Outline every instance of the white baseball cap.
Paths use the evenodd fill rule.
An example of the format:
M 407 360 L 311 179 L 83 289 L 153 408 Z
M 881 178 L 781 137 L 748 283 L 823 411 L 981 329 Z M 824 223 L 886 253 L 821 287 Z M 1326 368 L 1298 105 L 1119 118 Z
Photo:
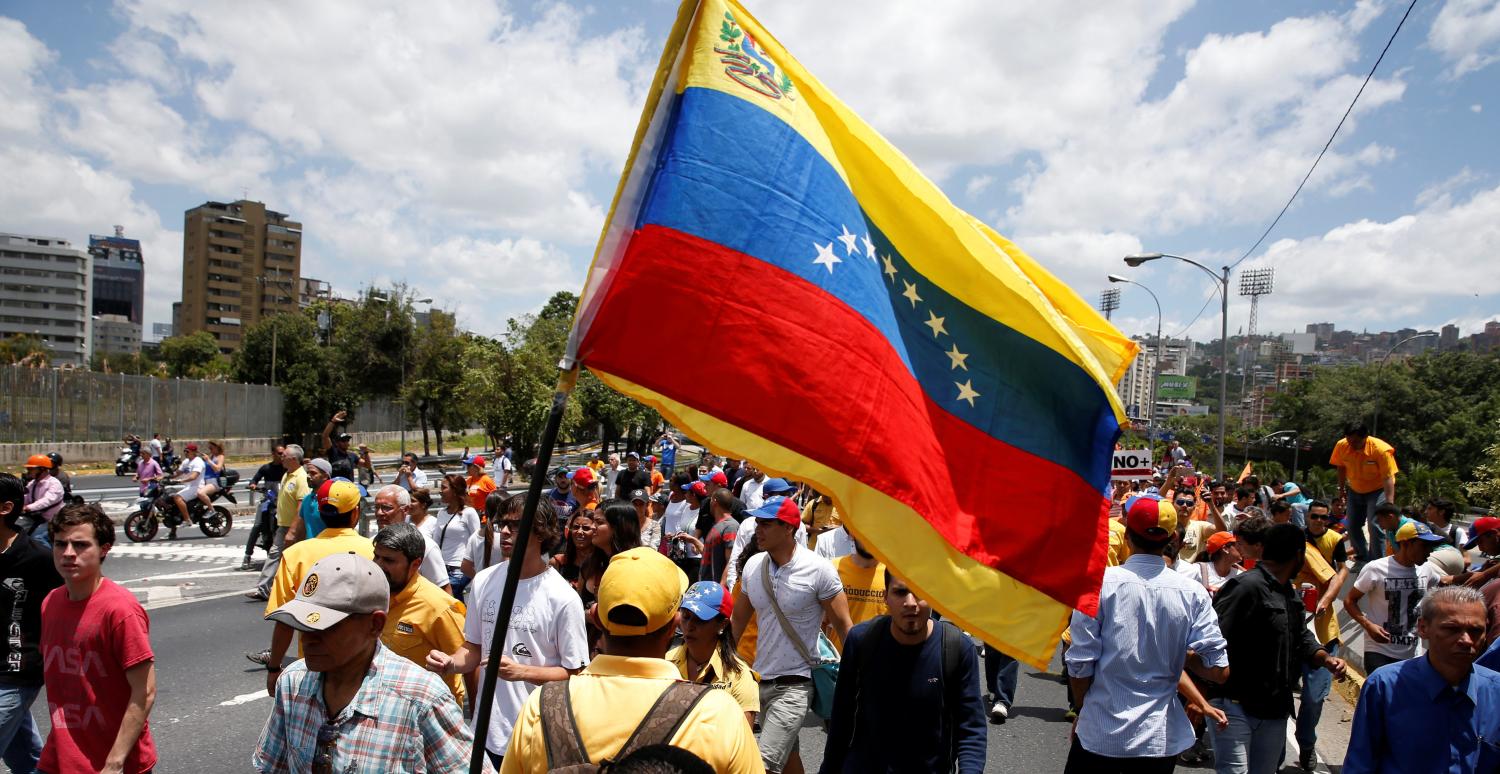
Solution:
M 372 561 L 352 553 L 341 553 L 327 556 L 315 563 L 304 578 L 295 597 L 264 617 L 302 631 L 324 631 L 352 615 L 358 615 L 387 610 L 389 605 L 389 584 L 380 568 Z

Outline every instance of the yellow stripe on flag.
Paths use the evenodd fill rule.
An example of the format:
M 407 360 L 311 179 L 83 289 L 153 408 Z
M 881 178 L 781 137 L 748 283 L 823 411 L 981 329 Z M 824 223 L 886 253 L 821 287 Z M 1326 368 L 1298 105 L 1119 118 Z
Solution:
M 861 543 L 945 617 L 995 647 L 1039 669 L 1046 670 L 1071 613 L 1071 608 L 1024 584 L 959 552 L 911 508 L 843 473 L 618 376 L 591 369 L 594 374 L 612 388 L 651 406 L 688 435 L 731 457 L 748 459 L 763 470 L 813 484 L 821 492 L 828 493 Z

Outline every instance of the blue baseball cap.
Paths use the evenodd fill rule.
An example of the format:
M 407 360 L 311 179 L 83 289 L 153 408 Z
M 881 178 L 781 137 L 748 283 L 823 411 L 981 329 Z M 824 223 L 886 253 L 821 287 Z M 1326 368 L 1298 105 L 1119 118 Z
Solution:
M 714 581 L 701 581 L 694 584 L 685 592 L 680 607 L 689 611 L 702 621 L 711 621 L 721 615 L 728 619 L 732 614 L 733 598 L 722 585 Z
M 791 493 L 796 489 L 783 478 L 769 478 L 762 485 L 762 492 L 766 495 L 771 495 L 781 493 Z
M 794 526 L 801 526 L 801 511 L 795 500 L 789 497 L 772 497 L 767 499 L 762 506 L 749 513 L 758 520 L 776 520 Z

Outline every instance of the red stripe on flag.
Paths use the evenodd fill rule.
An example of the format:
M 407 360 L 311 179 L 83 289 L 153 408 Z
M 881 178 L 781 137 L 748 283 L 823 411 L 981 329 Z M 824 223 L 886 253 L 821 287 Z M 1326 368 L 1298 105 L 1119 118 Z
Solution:
M 1072 471 L 996 440 L 929 399 L 883 336 L 860 315 L 811 283 L 765 262 L 693 236 L 657 226 L 647 226 L 635 233 L 580 348 L 580 360 L 657 392 L 843 472 L 911 507 L 958 550 L 1068 605 L 1092 613 L 1106 560 L 1108 499 Z

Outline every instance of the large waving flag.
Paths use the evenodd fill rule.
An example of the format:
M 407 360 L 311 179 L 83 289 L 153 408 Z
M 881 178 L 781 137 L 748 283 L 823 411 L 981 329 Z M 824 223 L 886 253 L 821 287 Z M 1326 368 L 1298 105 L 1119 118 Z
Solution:
M 615 388 L 648 403 L 698 440 L 831 493 L 852 532 L 947 617 L 1028 663 L 1045 666 L 1073 607 L 1093 614 L 1105 560 L 1111 452 L 1124 416 L 1114 387 L 1137 347 L 1013 244 L 954 205 L 906 159 L 812 77 L 737 3 L 727 0 L 684 2 L 662 58 L 575 320 L 567 354 Z

